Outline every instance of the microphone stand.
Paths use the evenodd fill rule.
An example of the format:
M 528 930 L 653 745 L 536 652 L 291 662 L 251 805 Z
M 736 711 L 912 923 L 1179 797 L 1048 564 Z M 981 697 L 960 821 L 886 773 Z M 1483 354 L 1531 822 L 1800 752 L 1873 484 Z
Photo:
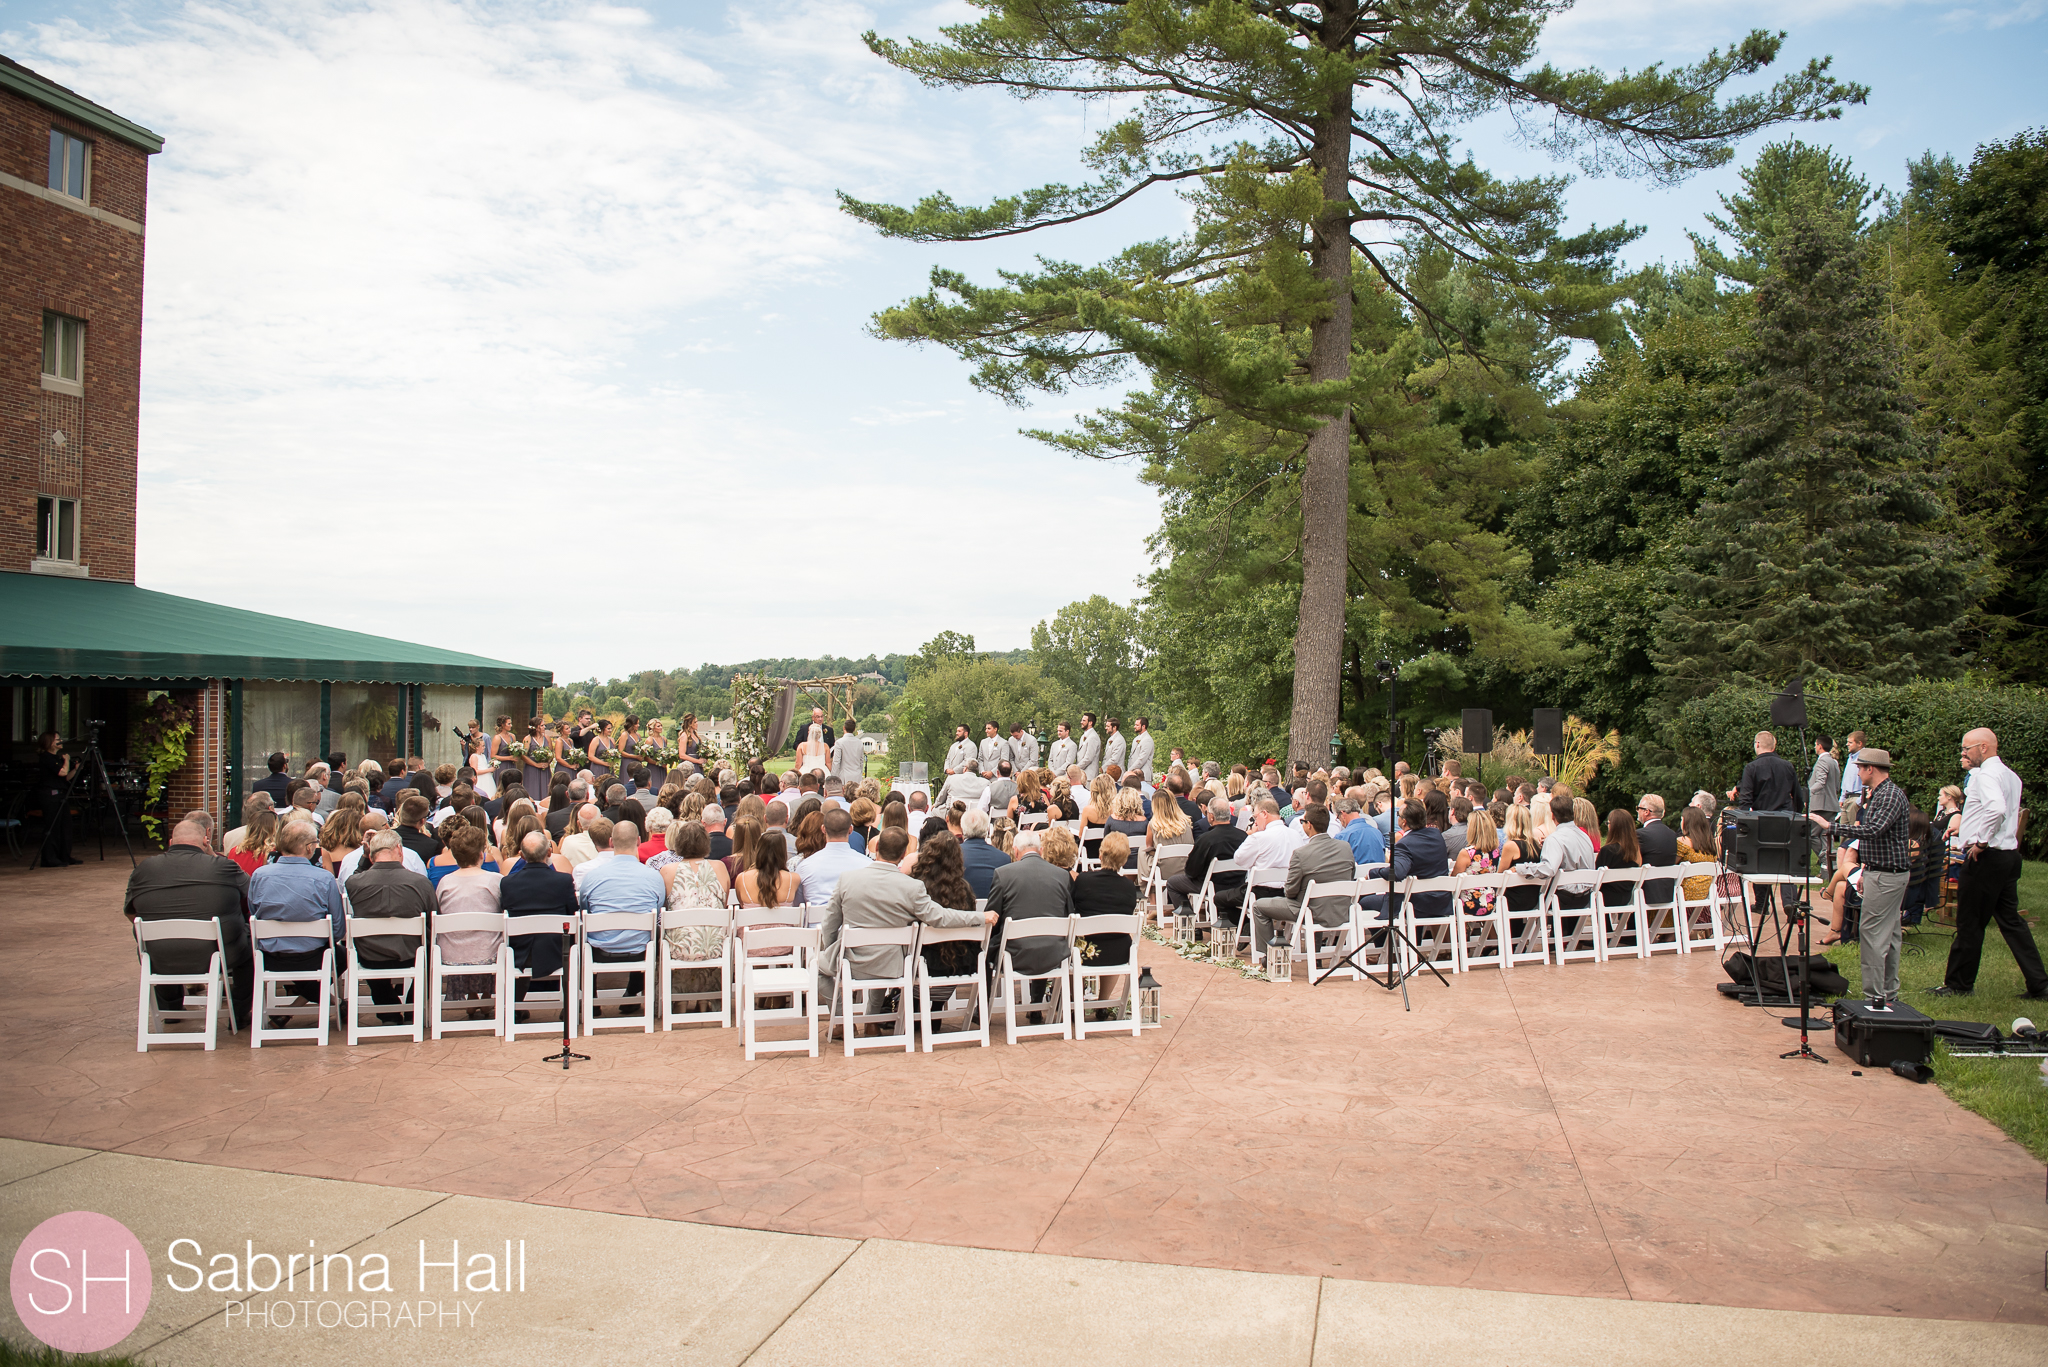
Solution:
M 589 1061 L 589 1056 L 571 1051 L 571 1030 L 572 1000 L 570 967 L 573 944 L 571 923 L 564 921 L 561 950 L 562 964 L 560 970 L 562 987 L 561 998 L 562 1047 L 560 1051 L 543 1059 L 544 1063 L 560 1061 L 564 1071 L 568 1071 L 571 1060 Z
M 1799 1045 L 1795 1050 L 1780 1054 L 1781 1059 L 1801 1058 L 1825 1064 L 1829 1061 L 1810 1048 L 1809 1034 L 1812 1024 L 1810 1013 L 1810 924 L 1811 920 L 1810 889 L 1812 855 L 1811 822 L 1806 813 L 1806 803 L 1801 803 L 1802 826 L 1801 845 L 1803 853 L 1801 890 L 1789 912 L 1798 928 L 1801 958 L 1800 989 L 1798 1003 L 1800 1015 L 1796 1018 L 1782 1018 L 1782 1024 L 1799 1030 Z M 1802 724 L 1800 728 L 1802 754 L 1809 753 L 1805 728 Z

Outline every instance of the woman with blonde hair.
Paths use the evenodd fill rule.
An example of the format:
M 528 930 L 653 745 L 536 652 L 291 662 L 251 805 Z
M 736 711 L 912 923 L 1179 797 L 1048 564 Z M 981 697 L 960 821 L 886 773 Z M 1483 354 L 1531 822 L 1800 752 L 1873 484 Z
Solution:
M 347 794 L 320 830 L 320 863 L 329 873 L 338 877 L 341 863 L 348 855 L 360 847 L 363 841 L 363 821 L 367 808 L 359 803 L 352 805 L 346 800 L 354 794 Z
M 267 795 L 255 794 L 245 810 L 245 823 L 240 832 L 240 838 L 228 852 L 228 857 L 247 873 L 252 874 L 266 862 L 274 846 L 280 824 Z M 255 805 L 261 803 L 260 811 Z
M 1115 798 L 1118 789 L 1115 781 L 1105 774 L 1096 778 L 1090 785 L 1087 798 L 1081 809 L 1081 823 L 1084 831 L 1093 828 L 1105 828 L 1113 813 Z M 1086 857 L 1091 860 L 1098 857 L 1101 837 L 1083 841 Z
M 849 845 L 857 853 L 865 853 L 869 842 L 878 832 L 875 822 L 879 816 L 879 809 L 876 803 L 865 796 L 854 798 L 849 807 L 849 816 L 853 827 L 849 835 Z
M 1145 848 L 1155 850 L 1165 844 L 1185 841 L 1191 831 L 1192 822 L 1176 801 L 1164 796 L 1153 804 L 1153 814 L 1146 836 Z
M 1603 844 L 1601 830 L 1597 810 L 1589 799 L 1582 797 L 1573 797 L 1573 821 L 1589 838 L 1597 855 Z
M 1541 853 L 1541 843 L 1537 836 L 1533 814 L 1527 806 L 1513 805 L 1508 808 L 1506 834 L 1501 846 L 1496 868 L 1505 870 L 1537 862 Z M 1510 886 L 1506 891 L 1508 911 L 1518 914 L 1533 914 L 1537 909 L 1541 894 L 1541 884 L 1532 883 L 1525 886 Z M 1521 928 L 1511 921 L 1511 933 L 1519 938 Z
M 1014 819 L 1027 814 L 1043 814 L 1047 809 L 1042 782 L 1038 770 L 1026 770 L 1017 776 L 1017 792 L 1010 802 L 1007 814 Z

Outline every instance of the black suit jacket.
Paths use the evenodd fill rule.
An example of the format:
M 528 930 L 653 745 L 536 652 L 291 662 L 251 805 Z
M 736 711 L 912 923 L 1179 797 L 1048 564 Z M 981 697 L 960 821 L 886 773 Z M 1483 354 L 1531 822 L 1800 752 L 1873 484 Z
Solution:
M 1213 826 L 1196 838 L 1182 872 L 1198 890 L 1214 861 L 1234 857 L 1239 847 L 1249 838 L 1247 833 L 1233 825 Z M 1218 891 L 1242 888 L 1245 875 L 1240 871 L 1217 874 L 1214 885 Z
M 267 775 L 252 785 L 252 793 L 260 792 L 270 796 L 274 805 L 282 806 L 286 800 L 292 779 L 288 773 L 276 773 Z
M 1677 834 L 1660 820 L 1647 822 L 1636 832 L 1644 866 L 1669 866 L 1677 863 Z M 1643 886 L 1646 903 L 1656 905 L 1670 904 L 1674 899 L 1674 879 L 1646 880 Z
M 1802 812 L 1802 786 L 1791 764 L 1780 755 L 1774 752 L 1758 756 L 1745 767 L 1741 776 L 1735 806 L 1761 811 Z
M 523 861 L 500 880 L 500 906 L 509 915 L 550 915 L 573 921 L 578 911 L 574 878 L 545 864 L 530 864 Z M 516 963 L 538 978 L 551 977 L 562 968 L 561 939 L 559 932 L 512 936 L 510 940 Z
M 229 962 L 246 962 L 249 957 L 246 904 L 248 877 L 232 860 L 196 847 L 180 845 L 142 861 L 130 875 L 123 908 L 127 916 L 148 920 L 219 920 Z M 212 947 L 204 940 L 157 941 L 150 950 L 153 967 L 160 973 L 203 973 Z
M 1072 881 L 1067 871 L 1037 856 L 1028 856 L 995 871 L 986 908 L 999 914 L 991 939 L 991 966 L 996 965 L 1008 921 L 1046 917 L 1063 918 L 1073 913 Z M 1049 937 L 1031 937 L 1009 944 L 1013 962 L 1020 973 L 1043 973 L 1066 960 L 1066 941 Z
M 1202 805 L 1189 797 L 1175 797 L 1177 803 L 1190 820 L 1193 833 L 1198 837 L 1207 832 L 1210 826 Z

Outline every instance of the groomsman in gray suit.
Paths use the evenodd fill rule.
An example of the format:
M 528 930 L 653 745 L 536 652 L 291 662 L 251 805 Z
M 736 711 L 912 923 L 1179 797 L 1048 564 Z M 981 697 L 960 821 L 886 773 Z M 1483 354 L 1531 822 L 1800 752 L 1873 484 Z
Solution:
M 1082 715 L 1083 727 L 1078 754 L 1074 762 L 1080 765 L 1090 783 L 1100 775 L 1102 743 L 1100 734 L 1095 730 L 1095 715 L 1084 711 Z
M 1149 719 L 1141 716 L 1134 718 L 1136 733 L 1130 756 L 1129 772 L 1137 773 L 1149 783 L 1155 747 L 1153 738 L 1149 731 Z
M 1039 745 L 1036 737 L 1027 733 L 1022 723 L 1013 723 L 1007 745 L 1009 758 L 1013 766 L 1013 772 L 1020 773 L 1027 769 L 1037 769 L 1039 757 Z
M 1070 725 L 1062 720 L 1057 725 L 1057 738 L 1050 747 L 1047 766 L 1055 776 L 1064 776 L 1066 769 L 1076 762 L 1077 747 L 1070 737 Z
M 1110 716 L 1105 724 L 1108 732 L 1103 761 L 1105 768 L 1112 765 L 1118 767 L 1120 773 L 1125 771 L 1127 746 L 1126 740 L 1121 733 L 1119 719 Z
M 1005 756 L 1005 745 L 1000 736 L 996 723 L 989 721 L 985 725 L 985 735 L 979 745 L 978 755 L 980 771 L 985 776 L 992 776 L 996 771 L 997 766 Z
M 967 763 L 978 759 L 978 751 L 974 742 L 969 739 L 967 727 L 963 724 L 956 726 L 956 737 L 946 754 L 943 771 L 949 775 L 962 771 Z

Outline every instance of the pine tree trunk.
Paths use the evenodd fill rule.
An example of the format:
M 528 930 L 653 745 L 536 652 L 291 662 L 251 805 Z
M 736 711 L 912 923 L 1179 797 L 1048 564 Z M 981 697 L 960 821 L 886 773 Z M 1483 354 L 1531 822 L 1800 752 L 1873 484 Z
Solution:
M 1328 743 L 1337 726 L 1346 618 L 1349 446 L 1349 421 L 1347 408 L 1333 415 L 1308 441 L 1302 487 L 1303 582 L 1294 652 L 1295 668 L 1288 749 L 1290 759 L 1304 759 L 1313 766 L 1328 762 Z M 1310 380 L 1319 383 L 1348 379 L 1353 325 L 1348 207 L 1352 106 L 1347 86 L 1319 128 L 1312 158 L 1321 176 L 1328 215 L 1316 227 L 1310 247 L 1313 270 L 1331 291 L 1329 315 L 1311 327 Z M 1326 11 L 1330 25 L 1339 33 L 1348 29 L 1349 17 Z

